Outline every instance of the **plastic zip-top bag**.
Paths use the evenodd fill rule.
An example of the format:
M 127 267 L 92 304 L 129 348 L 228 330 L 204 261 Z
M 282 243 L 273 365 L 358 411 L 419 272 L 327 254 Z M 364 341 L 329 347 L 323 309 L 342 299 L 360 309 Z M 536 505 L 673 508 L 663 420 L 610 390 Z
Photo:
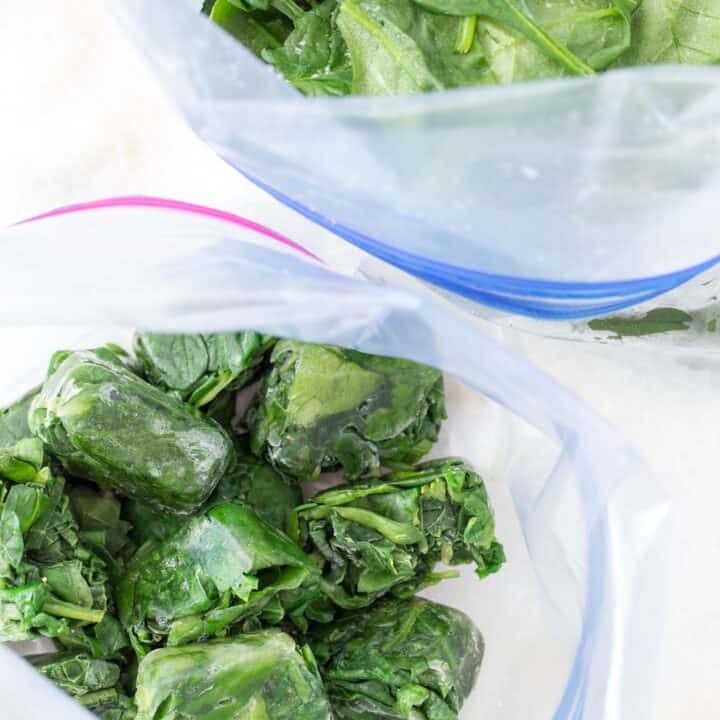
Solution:
M 594 77 L 453 90 L 399 97 L 306 98 L 201 13 L 199 0 L 124 0 L 111 6 L 192 128 L 228 162 L 280 200 L 372 254 L 466 299 L 507 312 L 553 319 L 597 316 L 641 303 L 682 284 L 717 261 L 720 245 L 713 229 L 719 186 L 720 67 L 661 66 L 609 71 Z
M 477 686 L 462 711 L 462 718 L 628 720 L 652 717 L 654 666 L 661 640 L 668 508 L 665 496 L 630 448 L 596 415 L 555 382 L 481 330 L 469 315 L 426 290 L 380 284 L 338 273 L 295 243 L 247 220 L 202 207 L 150 198 L 121 198 L 62 209 L 7 229 L 0 236 L 4 269 L 0 293 L 0 405 L 12 401 L 41 379 L 49 356 L 55 349 L 91 347 L 109 340 L 126 345 L 132 328 L 174 332 L 225 331 L 250 328 L 283 337 L 340 345 L 372 353 L 406 358 L 438 367 L 446 373 L 448 417 L 433 454 L 463 456 L 485 477 L 495 509 L 498 537 L 505 543 L 507 562 L 501 572 L 480 583 L 470 570 L 429 590 L 426 594 L 468 612 L 485 636 L 487 651 Z M 88 715 L 27 665 L 12 649 L 0 646 L 4 720 L 26 719 L 28 697 L 33 697 L 33 713 L 70 719 Z

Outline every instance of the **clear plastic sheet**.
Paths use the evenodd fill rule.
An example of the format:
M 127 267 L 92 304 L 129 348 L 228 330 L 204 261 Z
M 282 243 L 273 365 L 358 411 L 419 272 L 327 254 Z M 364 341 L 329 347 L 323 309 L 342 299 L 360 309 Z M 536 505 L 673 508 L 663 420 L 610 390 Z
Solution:
M 447 91 L 399 98 L 303 98 L 257 58 L 199 13 L 199 0 L 121 0 L 110 5 L 196 133 L 232 165 L 284 202 L 369 252 L 462 297 L 503 310 L 543 318 L 589 317 L 643 302 L 684 282 L 716 261 L 720 248 L 714 222 L 720 185 L 720 68 L 683 66 L 649 67 L 610 72 L 596 77 Z
M 486 477 L 497 515 L 498 534 L 507 547 L 508 563 L 499 574 L 479 583 L 470 571 L 431 590 L 431 596 L 467 611 L 485 634 L 488 650 L 478 686 L 463 710 L 463 718 L 629 720 L 652 717 L 654 666 L 662 633 L 669 509 L 664 493 L 624 441 L 578 399 L 478 327 L 468 314 L 429 292 L 340 275 L 290 241 L 245 220 L 205 208 L 155 199 L 127 198 L 70 208 L 0 232 L 4 276 L 0 288 L 0 404 L 10 401 L 41 379 L 49 353 L 60 347 L 85 347 L 110 340 L 127 343 L 132 327 L 171 331 L 215 331 L 252 328 L 278 335 L 349 346 L 366 352 L 405 357 L 441 368 L 448 374 L 448 418 L 435 454 L 462 454 Z M 3 720 L 54 716 L 70 720 L 87 717 L 8 649 L 0 646 Z

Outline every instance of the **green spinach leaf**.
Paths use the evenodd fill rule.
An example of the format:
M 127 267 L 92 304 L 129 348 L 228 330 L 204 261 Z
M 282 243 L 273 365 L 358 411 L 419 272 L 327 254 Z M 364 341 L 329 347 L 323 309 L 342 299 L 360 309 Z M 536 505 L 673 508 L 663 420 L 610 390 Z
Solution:
M 117 638 L 109 645 L 103 643 L 94 631 L 103 623 L 112 604 L 107 564 L 92 547 L 82 542 L 77 524 L 70 510 L 64 480 L 47 472 L 44 485 L 26 484 L 12 485 L 7 493 L 0 514 L 0 640 L 26 640 L 44 636 L 56 639 L 65 647 L 85 650 L 95 657 L 115 658 L 121 646 Z
M 35 388 L 27 393 L 17 401 L 11 405 L 0 410 L 0 450 L 16 445 L 19 441 L 33 437 L 28 424 L 28 416 L 31 405 L 40 388 Z
M 280 48 L 264 50 L 261 55 L 263 59 L 276 67 L 290 83 L 307 95 L 349 95 L 352 78 L 352 70 L 346 45 L 337 25 L 337 0 L 325 0 L 301 16 L 296 22 L 294 28 Z
M 283 340 L 276 345 L 271 358 L 272 369 L 263 381 L 255 404 L 248 416 L 252 451 L 259 456 L 263 456 L 281 472 L 300 480 L 315 478 L 323 470 L 344 469 L 347 479 L 355 479 L 368 472 L 377 474 L 382 464 L 415 462 L 428 452 L 437 438 L 445 413 L 442 375 L 437 370 L 405 360 L 368 355 L 352 350 Z
M 632 45 L 617 61 L 616 66 L 640 65 L 664 63 L 685 64 L 711 64 L 720 62 L 720 13 L 716 0 L 643 0 L 633 17 L 632 30 Z
M 365 611 L 351 613 L 330 626 L 316 628 L 311 644 L 320 664 L 335 717 L 339 720 L 365 720 L 371 718 L 445 720 L 457 720 L 460 709 L 474 687 L 484 654 L 484 643 L 480 633 L 469 618 L 459 611 L 421 598 L 407 600 L 386 600 Z
M 343 0 L 337 23 L 349 48 L 353 71 L 352 92 L 356 94 L 377 95 L 410 93 L 495 82 L 485 52 L 481 46 L 465 39 L 462 53 L 457 50 L 457 35 L 460 29 L 460 22 L 457 18 L 428 12 L 410 0 L 368 0 L 361 2 Z
M 40 672 L 69 693 L 75 696 L 83 695 L 98 690 L 115 687 L 120 679 L 120 669 L 117 664 L 103 660 L 75 653 L 61 653 L 32 657 L 32 663 Z
M 138 670 L 137 689 L 138 720 L 173 720 L 180 717 L 187 720 L 332 720 L 332 713 L 321 681 L 308 650 L 300 651 L 290 636 L 270 630 L 226 640 L 155 650 L 142 659 Z
M 298 486 L 289 483 L 268 464 L 250 455 L 245 448 L 238 448 L 238 456 L 232 470 L 221 479 L 215 490 L 204 506 L 203 511 L 219 503 L 229 501 L 237 501 L 251 509 L 261 518 L 276 528 L 287 531 L 288 527 L 288 519 L 292 511 L 302 503 L 302 492 Z M 185 519 L 176 515 L 158 512 L 140 502 L 130 501 L 125 503 L 124 513 L 132 527 L 133 538 L 139 547 L 148 539 L 164 540 L 184 526 Z
M 292 30 L 293 25 L 285 15 L 279 12 L 258 10 L 254 11 L 241 10 L 228 0 L 217 0 L 209 14 L 212 20 L 232 35 L 250 50 L 258 56 L 265 50 L 281 47 L 283 43 Z
M 252 381 L 276 339 L 254 332 L 196 335 L 177 335 L 146 333 L 135 334 L 134 348 L 149 382 L 164 389 L 175 392 L 192 405 L 199 407 L 213 401 L 221 391 L 241 388 Z
M 191 512 L 201 506 L 231 463 L 233 456 L 232 444 L 225 431 L 194 409 L 146 382 L 118 363 L 104 359 L 97 351 L 72 352 L 51 373 L 32 405 L 29 425 L 70 474 L 132 497 L 141 498 L 157 508 L 182 514 Z
M 335 604 L 346 609 L 365 607 L 387 593 L 405 597 L 456 573 L 434 572 L 439 561 L 447 565 L 475 563 L 477 576 L 482 578 L 499 570 L 505 559 L 502 545 L 496 541 L 494 519 L 485 487 L 481 478 L 464 462 L 452 458 L 431 461 L 413 470 L 397 472 L 368 482 L 341 486 L 322 492 L 297 509 L 291 525 L 293 535 L 302 547 L 319 555 L 323 562 L 322 592 Z
M 308 578 L 320 575 L 316 564 L 285 535 L 265 522 L 249 509 L 238 503 L 226 502 L 214 506 L 203 514 L 187 520 L 179 530 L 162 541 L 148 541 L 133 557 L 118 588 L 117 599 L 120 618 L 135 640 L 135 648 L 141 654 L 162 640 L 173 646 L 225 632 L 228 626 L 249 618 L 261 617 L 267 605 L 273 601 L 280 591 L 297 587 Z M 277 608 L 273 605 L 272 618 Z
M 416 0 L 424 7 L 435 12 L 460 16 L 477 16 L 505 30 L 520 34 L 569 74 L 587 74 L 604 69 L 630 47 L 632 15 L 637 6 L 637 0 L 557 0 L 551 3 L 529 0 Z

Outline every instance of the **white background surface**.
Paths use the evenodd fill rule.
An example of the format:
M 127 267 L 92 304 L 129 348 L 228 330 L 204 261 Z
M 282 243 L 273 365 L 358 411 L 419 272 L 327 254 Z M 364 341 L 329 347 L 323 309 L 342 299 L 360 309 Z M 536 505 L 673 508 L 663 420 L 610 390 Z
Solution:
M 299 217 L 246 182 L 192 136 L 165 101 L 132 48 L 104 14 L 98 0 L 36 0 L 32 3 L 5 3 L 0 14 L 0 226 L 55 206 L 117 194 L 156 194 L 210 204 L 247 216 L 321 251 L 329 261 L 341 241 Z M 621 430 L 673 492 L 675 525 L 672 551 L 667 560 L 672 580 L 663 662 L 656 712 L 648 716 L 662 719 L 720 717 L 720 520 L 720 473 L 717 466 L 720 443 L 720 362 L 686 355 L 548 340 L 524 336 L 509 339 L 522 345 L 533 360 L 582 396 Z

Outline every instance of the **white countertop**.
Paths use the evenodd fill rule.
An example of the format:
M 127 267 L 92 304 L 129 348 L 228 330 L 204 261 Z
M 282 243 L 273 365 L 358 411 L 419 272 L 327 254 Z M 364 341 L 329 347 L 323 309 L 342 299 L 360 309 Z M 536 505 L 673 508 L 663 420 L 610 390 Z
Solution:
M 0 224 L 6 224 L 59 205 L 118 194 L 150 194 L 184 199 L 221 207 L 262 222 L 304 244 L 321 249 L 329 260 L 341 241 L 291 212 L 233 172 L 186 129 L 162 96 L 135 53 L 96 2 L 85 0 L 36 0 L 31 4 L 10 2 L 0 16 Z M 669 720 L 680 717 L 709 718 L 720 715 L 720 541 L 720 480 L 717 468 L 720 443 L 720 363 L 644 350 L 628 352 L 621 346 L 555 341 L 524 335 L 513 339 L 522 345 L 531 359 L 590 403 L 623 433 L 672 491 L 675 524 L 672 551 L 667 559 L 672 581 L 656 718 Z

